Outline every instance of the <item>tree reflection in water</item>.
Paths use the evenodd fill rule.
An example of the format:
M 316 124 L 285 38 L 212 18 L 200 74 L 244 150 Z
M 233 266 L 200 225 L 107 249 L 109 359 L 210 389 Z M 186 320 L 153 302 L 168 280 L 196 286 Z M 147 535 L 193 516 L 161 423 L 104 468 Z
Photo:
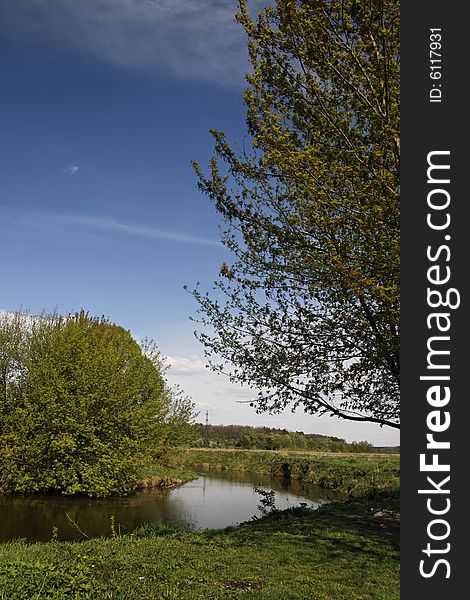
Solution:
M 197 479 L 171 490 L 143 490 L 126 497 L 101 499 L 92 499 L 85 497 L 70 497 L 47 495 L 21 496 L 0 496 L 0 542 L 22 537 L 31 540 L 50 540 L 55 526 L 58 530 L 58 540 L 81 539 L 81 534 L 69 522 L 66 513 L 88 537 L 111 536 L 113 529 L 125 533 L 132 531 L 144 523 L 161 522 L 188 526 L 192 528 L 220 528 L 247 520 L 257 513 L 258 496 L 253 490 L 253 486 L 276 491 L 276 507 L 282 509 L 305 502 L 312 506 L 318 505 L 326 500 L 326 490 L 294 480 L 281 479 L 255 474 L 227 472 L 203 473 Z

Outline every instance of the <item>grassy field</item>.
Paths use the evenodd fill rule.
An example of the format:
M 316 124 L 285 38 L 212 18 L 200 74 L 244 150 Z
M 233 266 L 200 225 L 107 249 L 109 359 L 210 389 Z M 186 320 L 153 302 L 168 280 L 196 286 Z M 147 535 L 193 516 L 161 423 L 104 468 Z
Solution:
M 70 543 L 55 542 L 31 544 L 19 541 L 0 545 L 0 596 L 1 600 L 174 599 L 253 598 L 263 600 L 303 599 L 310 600 L 399 600 L 399 583 L 398 528 L 395 519 L 383 512 L 373 515 L 363 501 L 326 505 L 318 511 L 296 509 L 272 514 L 265 518 L 239 527 L 218 531 L 188 531 L 159 527 L 148 527 L 127 536 Z
M 288 474 L 294 478 L 336 491 L 347 493 L 352 496 L 363 496 L 385 492 L 398 495 L 400 471 L 399 455 L 383 454 L 343 454 L 287 451 L 200 449 L 191 449 L 179 455 L 178 461 L 183 467 L 207 468 L 217 470 L 245 471 L 276 475 Z

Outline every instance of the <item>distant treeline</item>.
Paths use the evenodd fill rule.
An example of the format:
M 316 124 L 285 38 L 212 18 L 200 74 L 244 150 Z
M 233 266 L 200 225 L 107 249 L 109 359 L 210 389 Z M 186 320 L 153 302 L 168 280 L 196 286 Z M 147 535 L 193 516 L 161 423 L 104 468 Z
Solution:
M 256 427 L 237 425 L 215 425 L 195 424 L 199 436 L 196 446 L 200 447 L 254 449 L 274 450 L 283 449 L 298 449 L 337 452 L 369 452 L 374 451 L 373 445 L 366 441 L 347 443 L 344 439 L 316 434 L 306 434 L 302 432 L 291 432 L 285 429 L 280 429 L 265 427 Z

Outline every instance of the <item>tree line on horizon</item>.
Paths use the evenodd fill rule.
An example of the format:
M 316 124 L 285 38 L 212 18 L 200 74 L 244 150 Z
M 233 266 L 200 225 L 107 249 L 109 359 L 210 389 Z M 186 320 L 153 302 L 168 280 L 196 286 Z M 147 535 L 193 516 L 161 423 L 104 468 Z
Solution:
M 194 426 L 197 436 L 196 447 L 222 448 L 259 449 L 270 450 L 291 449 L 330 452 L 372 452 L 376 450 L 370 442 L 364 441 L 348 443 L 345 439 L 319 434 L 305 433 L 300 431 L 292 432 L 287 429 L 241 425 L 208 425 L 197 422 Z M 390 448 L 391 451 L 398 448 Z

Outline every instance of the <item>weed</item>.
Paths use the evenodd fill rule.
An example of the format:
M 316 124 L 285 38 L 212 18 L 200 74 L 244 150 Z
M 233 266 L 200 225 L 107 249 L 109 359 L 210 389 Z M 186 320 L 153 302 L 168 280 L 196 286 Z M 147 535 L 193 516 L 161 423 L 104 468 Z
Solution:
M 275 493 L 273 490 L 268 491 L 257 487 L 253 487 L 253 491 L 260 496 L 259 504 L 257 506 L 262 516 L 266 516 L 268 514 L 272 511 L 276 510 L 276 506 Z

